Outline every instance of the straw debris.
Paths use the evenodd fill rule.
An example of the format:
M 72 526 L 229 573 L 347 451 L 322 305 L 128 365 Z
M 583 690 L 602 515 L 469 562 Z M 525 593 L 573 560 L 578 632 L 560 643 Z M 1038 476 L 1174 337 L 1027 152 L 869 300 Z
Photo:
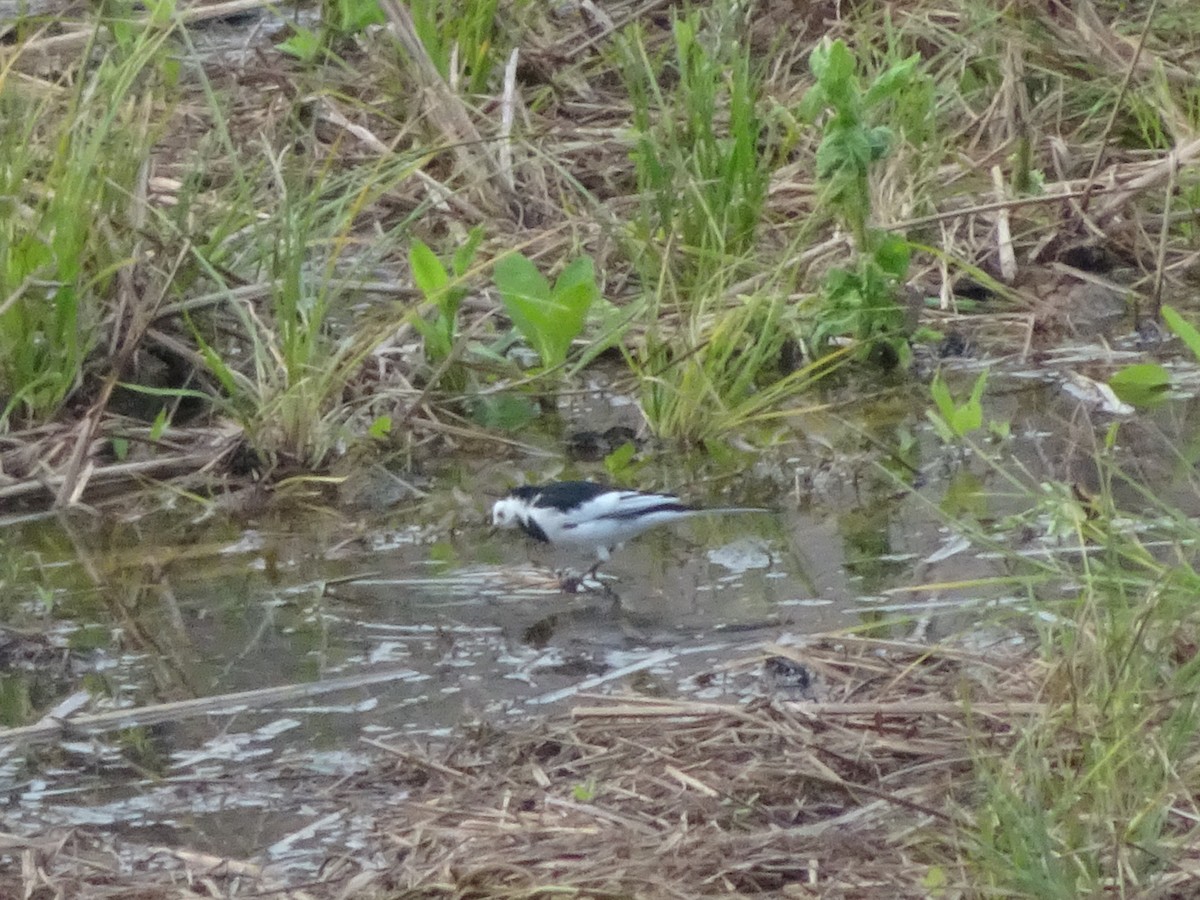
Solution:
M 318 879 L 299 888 L 256 860 L 221 860 L 183 848 L 136 848 L 75 833 L 53 847 L 28 845 L 22 875 L 0 881 L 4 896 L 133 896 L 151 898 L 208 896 L 355 897 L 687 897 L 720 896 L 925 897 L 936 883 L 953 896 L 969 884 L 964 874 L 940 869 L 937 846 L 955 832 L 959 803 L 969 803 L 973 758 L 1003 751 L 1026 718 L 1044 710 L 1034 699 L 1044 667 L 1013 652 L 985 654 L 840 637 L 801 650 L 769 646 L 702 679 L 706 684 L 758 682 L 757 697 L 716 702 L 623 696 L 587 696 L 571 712 L 506 730 L 477 726 L 441 748 L 371 742 L 387 754 L 366 776 L 297 792 L 312 797 L 334 792 L 345 818 L 368 811 L 373 824 L 360 856 L 327 860 Z M 767 676 L 773 669 L 791 672 L 795 686 L 785 689 Z M 119 867 L 115 860 L 150 856 L 153 866 Z

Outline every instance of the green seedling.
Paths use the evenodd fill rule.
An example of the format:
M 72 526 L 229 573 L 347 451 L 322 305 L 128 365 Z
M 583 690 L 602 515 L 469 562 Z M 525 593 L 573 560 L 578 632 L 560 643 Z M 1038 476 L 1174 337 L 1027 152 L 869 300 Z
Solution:
M 986 385 L 987 371 L 981 372 L 974 384 L 968 399 L 961 403 L 955 401 L 939 370 L 935 376 L 930 388 L 930 393 L 937 407 L 936 411 L 931 409 L 926 411 L 926 415 L 943 441 L 950 444 L 959 441 L 983 426 L 983 413 L 981 401 Z
M 377 440 L 382 440 L 391 435 L 393 427 L 393 420 L 391 416 L 381 415 L 374 419 L 368 429 L 368 436 Z
M 294 23 L 290 25 L 292 34 L 278 45 L 280 51 L 292 56 L 307 64 L 315 63 L 335 44 L 360 33 L 369 26 L 383 24 L 387 19 L 376 0 L 327 0 L 322 5 L 322 19 L 320 28 L 315 30 Z
M 665 57 L 651 55 L 642 26 L 630 26 L 618 42 L 621 72 L 633 105 L 634 147 L 631 152 L 643 205 L 635 237 L 649 282 L 667 258 L 686 284 L 700 283 L 732 265 L 753 246 L 769 183 L 769 170 L 758 148 L 765 129 L 758 113 L 762 77 L 751 61 L 749 42 L 737 40 L 735 11 L 725 2 L 673 19 L 671 44 Z M 673 248 L 682 252 L 668 257 Z
M 426 360 L 433 365 L 439 365 L 449 360 L 454 349 L 458 326 L 458 311 L 467 292 L 463 282 L 474 259 L 483 236 L 482 228 L 477 227 L 470 232 L 466 242 L 454 252 L 449 271 L 428 246 L 415 238 L 410 249 L 409 260 L 414 282 L 435 312 L 432 320 L 419 315 L 413 318 L 413 324 L 423 337 Z M 461 367 L 452 367 L 442 376 L 453 389 L 462 390 L 465 386 L 465 374 Z
M 1163 366 L 1153 363 L 1145 363 L 1126 366 L 1114 373 L 1109 379 L 1109 385 L 1120 400 L 1141 407 L 1151 407 L 1159 404 L 1163 401 L 1170 386 L 1170 375 Z
M 1153 363 L 1144 363 L 1123 367 L 1110 377 L 1109 384 L 1119 399 L 1136 406 L 1147 407 L 1156 406 L 1164 400 L 1171 383 L 1170 374 L 1163 366 Z M 1169 331 L 1180 339 L 1196 359 L 1200 361 L 1200 332 L 1171 306 L 1165 304 L 1161 309 L 1162 318 Z
M 1200 360 L 1200 332 L 1180 315 L 1174 308 L 1168 305 L 1163 305 L 1161 309 L 1162 318 L 1170 331 L 1182 340 L 1197 360 Z
M 604 457 L 603 464 L 608 475 L 616 481 L 627 479 L 637 454 L 637 447 L 633 442 L 627 441 L 609 453 Z
M 552 286 L 529 259 L 517 251 L 500 258 L 494 268 L 494 281 L 501 294 L 503 304 L 515 327 L 539 356 L 544 367 L 553 368 L 564 364 L 573 341 L 582 332 L 589 309 L 599 296 L 592 260 L 586 256 L 576 259 L 565 268 Z
M 321 58 L 324 48 L 320 34 L 312 29 L 293 23 L 290 27 L 292 31 L 291 35 L 277 45 L 278 50 L 306 64 L 312 64 Z
M 871 124 L 885 105 L 896 100 L 914 81 L 919 56 L 913 55 L 890 66 L 863 88 L 854 58 L 842 41 L 825 40 L 811 53 L 809 65 L 816 82 L 802 100 L 799 115 L 812 123 L 824 116 L 823 136 L 817 152 L 817 179 L 825 186 L 820 201 L 829 205 L 853 236 L 858 255 L 855 267 L 830 271 L 823 290 L 824 302 L 814 336 L 817 346 L 825 346 L 833 337 L 850 333 L 869 348 L 878 340 L 891 345 L 900 361 L 907 357 L 907 344 L 902 335 L 905 315 L 895 298 L 897 286 L 905 279 L 910 261 L 907 240 L 869 226 L 871 203 L 869 178 L 872 167 L 886 156 L 892 143 L 892 131 L 887 126 Z
M 326 0 L 322 5 L 321 27 L 316 30 L 294 23 L 290 23 L 291 35 L 277 46 L 279 50 L 307 64 L 311 64 L 320 60 L 328 49 L 364 31 L 368 26 L 386 23 L 386 17 L 377 0 Z

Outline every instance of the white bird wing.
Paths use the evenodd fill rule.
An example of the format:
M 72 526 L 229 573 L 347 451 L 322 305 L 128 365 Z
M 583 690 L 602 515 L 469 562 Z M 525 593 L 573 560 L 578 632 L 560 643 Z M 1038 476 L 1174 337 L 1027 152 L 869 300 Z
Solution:
M 568 510 L 538 509 L 538 521 L 551 542 L 609 547 L 622 543 L 654 527 L 705 514 L 764 512 L 769 510 L 750 508 L 728 508 L 706 509 L 689 506 L 673 495 L 613 490 L 595 496 Z
M 678 515 L 692 510 L 674 495 L 647 493 L 636 491 L 611 491 L 587 501 L 571 512 L 571 518 L 588 519 L 633 519 L 653 511 L 672 512 Z

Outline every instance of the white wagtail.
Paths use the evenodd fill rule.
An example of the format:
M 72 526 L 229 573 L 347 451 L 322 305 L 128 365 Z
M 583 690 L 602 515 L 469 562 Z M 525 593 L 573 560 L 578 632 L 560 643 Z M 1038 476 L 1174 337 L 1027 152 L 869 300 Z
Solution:
M 589 481 L 564 481 L 542 485 L 516 487 L 492 506 L 492 525 L 501 528 L 518 527 L 533 539 L 553 545 L 564 545 L 593 549 L 599 559 L 585 577 L 594 576 L 601 563 L 609 558 L 611 551 L 626 541 L 653 527 L 704 514 L 769 512 L 765 509 L 740 507 L 702 508 L 686 505 L 677 496 L 618 489 Z M 581 579 L 571 579 L 566 585 L 578 586 Z

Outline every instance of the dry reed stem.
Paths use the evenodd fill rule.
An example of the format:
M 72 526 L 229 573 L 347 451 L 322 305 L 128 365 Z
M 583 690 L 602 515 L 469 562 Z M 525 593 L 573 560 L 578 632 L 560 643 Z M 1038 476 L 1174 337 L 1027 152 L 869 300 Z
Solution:
M 827 675 L 820 702 L 755 701 L 749 705 L 626 697 L 611 698 L 537 727 L 465 741 L 437 759 L 454 774 L 445 779 L 431 766 L 397 763 L 394 777 L 418 779 L 419 785 L 380 831 L 403 853 L 403 862 L 386 878 L 410 891 L 399 896 L 453 897 L 469 891 L 486 898 L 536 894 L 539 885 L 603 896 L 742 896 L 761 893 L 845 897 L 896 896 L 923 896 L 923 866 L 911 859 L 923 828 L 950 827 L 947 800 L 968 770 L 972 748 L 1005 746 L 1019 717 L 1041 711 L 1030 692 L 1033 682 L 1008 660 L 958 652 L 952 660 L 927 647 L 918 653 L 828 643 L 795 654 Z M 932 694 L 959 692 L 966 682 L 986 696 L 971 704 L 923 699 Z M 968 669 L 980 666 L 997 676 L 987 688 L 975 681 Z M 1021 693 L 1003 700 L 990 693 L 1015 688 Z M 879 680 L 880 672 L 906 673 L 901 679 Z
M 363 857 L 330 859 L 315 880 L 290 885 L 256 858 L 229 859 L 178 847 L 139 848 L 132 842 L 79 831 L 53 839 L 9 836 L 6 846 L 30 859 L 22 874 L 0 872 L 0 891 L 52 889 L 64 895 L 184 898 L 201 882 L 209 896 L 306 898 L 316 900 L 349 897 L 425 898 L 798 896 L 858 898 L 927 897 L 934 864 L 945 896 L 974 896 L 970 872 L 956 869 L 951 858 L 974 796 L 973 766 L 979 758 L 1004 754 L 1030 717 L 1049 712 L 1036 698 L 1043 692 L 1047 665 L 1015 649 L 991 652 L 837 636 L 803 647 L 771 648 L 725 663 L 711 678 L 751 673 L 777 648 L 817 677 L 814 700 L 791 700 L 768 693 L 725 702 L 608 696 L 549 720 L 465 731 L 440 748 L 369 741 L 384 754 L 369 771 L 349 778 L 313 776 L 298 795 L 336 798 L 337 806 L 295 833 L 295 839 L 327 824 L 369 815 L 371 830 L 359 837 Z M 1180 853 L 1181 861 L 1152 885 L 1156 896 L 1190 889 L 1196 879 L 1196 854 Z M 154 853 L 156 866 L 118 872 L 115 859 Z M 1078 709 L 1082 722 L 1101 711 Z
M 522 205 L 507 180 L 507 173 L 498 155 L 494 155 L 491 143 L 484 140 L 471 118 L 460 96 L 446 84 L 417 34 L 415 24 L 406 6 L 394 0 L 380 0 L 380 4 L 391 23 L 393 32 L 403 47 L 415 79 L 423 92 L 421 100 L 425 114 L 436 126 L 447 145 L 458 160 L 462 175 L 494 215 L 513 215 Z

